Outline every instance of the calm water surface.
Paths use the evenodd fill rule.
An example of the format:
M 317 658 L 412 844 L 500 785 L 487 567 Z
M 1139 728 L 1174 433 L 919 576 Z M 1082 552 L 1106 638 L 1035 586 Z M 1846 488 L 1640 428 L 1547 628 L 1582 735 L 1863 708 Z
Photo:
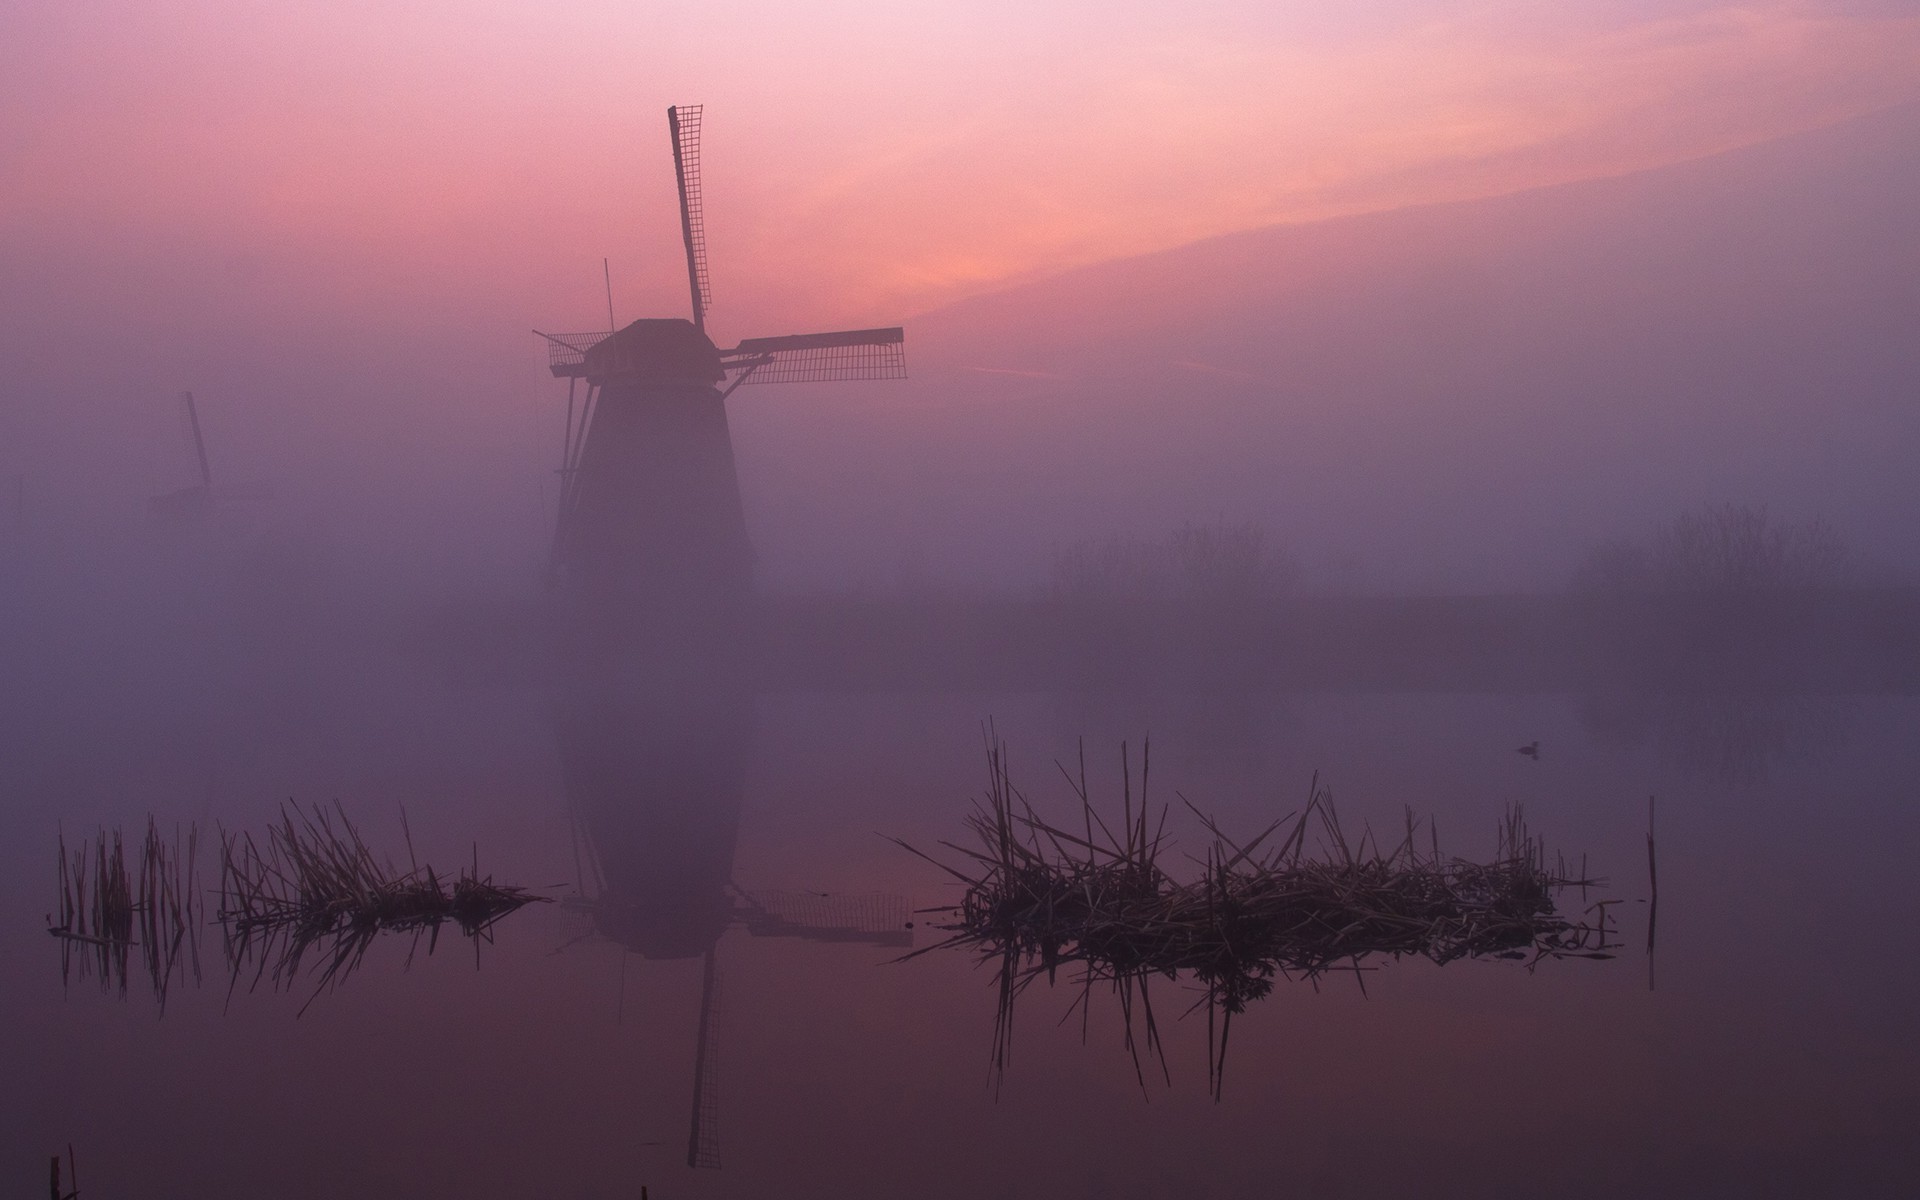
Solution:
M 622 949 L 577 908 L 543 905 L 508 918 L 479 960 L 460 938 L 405 970 L 406 942 L 377 945 L 363 971 L 296 1018 L 307 992 L 226 995 L 216 942 L 202 946 L 209 983 L 173 992 L 166 1013 L 136 987 L 126 999 L 62 981 L 43 915 L 54 904 L 53 838 L 146 818 L 260 828 L 286 799 L 345 802 L 373 843 L 401 856 L 400 805 L 425 856 L 573 896 L 581 882 L 556 703 L 537 687 L 460 688 L 383 650 L 282 649 L 238 666 L 140 636 L 99 643 L 49 637 L 13 647 L 4 770 L 4 1105 L 0 1174 L 29 1195 L 54 1148 L 75 1145 L 85 1195 L 530 1197 L 703 1196 L 981 1197 L 1910 1195 L 1919 1176 L 1920 1058 L 1915 1036 L 1916 703 L 1908 698 L 1317 694 L 1268 698 L 1024 695 L 767 695 L 704 712 L 710 735 L 691 764 L 639 741 L 634 794 L 712 783 L 721 829 L 598 821 L 602 839 L 731 838 L 731 877 L 742 889 L 893 893 L 925 906 L 956 897 L 939 873 L 876 835 L 927 845 L 958 835 L 967 802 L 985 788 L 981 722 L 990 717 L 1009 744 L 1016 783 L 1053 813 L 1072 811 L 1055 767 L 1084 737 L 1097 792 L 1118 804 L 1120 742 L 1151 734 L 1155 801 L 1183 796 L 1247 833 L 1299 806 L 1317 769 L 1351 820 L 1397 830 L 1406 804 L 1438 819 L 1443 849 L 1487 857 L 1504 807 L 1523 802 L 1537 830 L 1611 883 L 1630 943 L 1645 935 L 1647 797 L 1657 796 L 1661 899 L 1656 989 L 1639 952 L 1611 962 L 1387 964 L 1367 981 L 1284 985 L 1236 1026 L 1223 1103 L 1206 1098 L 1204 1020 L 1175 1024 L 1167 1040 L 1171 1082 L 1137 1086 L 1111 1006 L 1096 1006 L 1084 1045 L 1065 988 L 1022 1001 L 1012 1067 L 996 1100 L 988 1075 L 992 977 L 956 954 L 885 966 L 895 949 L 728 931 L 719 938 L 710 1120 L 721 1169 L 686 1167 L 703 957 L 655 960 Z M 658 874 L 661 846 L 597 848 Z M 1176 815 L 1170 825 L 1197 851 L 1201 831 Z M 1539 739 L 1537 764 L 1512 748 Z

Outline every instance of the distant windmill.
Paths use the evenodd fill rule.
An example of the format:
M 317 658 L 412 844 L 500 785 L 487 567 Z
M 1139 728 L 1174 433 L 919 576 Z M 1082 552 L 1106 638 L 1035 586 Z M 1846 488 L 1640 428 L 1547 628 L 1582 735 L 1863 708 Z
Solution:
M 148 503 L 150 516 L 163 521 L 196 521 L 212 512 L 217 502 L 264 500 L 272 496 L 272 489 L 260 484 L 214 487 L 202 427 L 194 394 L 190 391 L 182 391 L 177 396 L 183 430 L 193 449 L 199 482 L 152 496 Z
M 204 514 L 209 508 L 211 497 L 211 477 L 206 450 L 193 393 L 184 390 L 177 396 L 182 415 L 195 452 L 200 482 L 149 498 L 149 510 L 154 516 L 169 519 L 189 519 Z
M 750 339 L 722 351 L 708 337 L 705 322 L 710 300 L 700 178 L 701 105 L 668 108 L 692 317 L 640 319 L 617 331 L 564 335 L 546 334 L 551 373 L 569 380 L 568 418 L 552 567 L 589 590 L 634 599 L 702 605 L 744 596 L 750 587 L 751 560 L 724 401 L 741 384 L 904 378 L 903 331 L 898 327 Z M 576 385 L 584 379 L 587 389 L 576 420 Z

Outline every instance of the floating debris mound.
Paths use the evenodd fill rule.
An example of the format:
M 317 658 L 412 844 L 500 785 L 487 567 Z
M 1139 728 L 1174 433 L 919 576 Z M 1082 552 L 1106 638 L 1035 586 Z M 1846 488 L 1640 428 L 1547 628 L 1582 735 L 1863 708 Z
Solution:
M 337 803 L 332 814 L 316 804 L 310 812 L 291 805 L 283 809 L 280 822 L 268 828 L 264 848 L 251 834 L 222 832 L 222 876 L 219 916 L 235 983 L 249 961 L 255 964 L 253 987 L 269 976 L 277 988 L 293 981 L 310 951 L 320 951 L 316 996 L 357 968 L 373 940 L 387 932 L 427 933 L 432 954 L 442 926 L 450 923 L 475 942 L 476 963 L 481 940 L 491 940 L 492 925 L 527 904 L 547 900 L 522 887 L 498 885 L 478 872 L 478 863 L 450 878 L 414 860 L 408 831 L 409 869 L 403 872 L 375 858 Z
M 194 880 L 198 833 L 188 829 L 183 855 L 179 833 L 169 845 L 151 817 L 135 866 L 129 871 L 123 834 L 103 830 L 70 852 L 63 832 L 58 839 L 59 904 L 56 915 L 48 915 L 48 932 L 61 941 L 63 982 L 95 976 L 102 987 L 126 995 L 133 949 L 140 949 L 138 963 L 163 1008 L 172 979 L 190 971 L 197 983 L 200 978 L 197 931 L 203 917 Z
M 1083 757 L 1078 781 L 1062 768 L 1081 803 L 1082 828 L 1076 832 L 1045 821 L 1009 781 L 1004 746 L 989 744 L 990 792 L 968 817 L 978 848 L 941 843 L 969 860 L 957 868 L 899 843 L 942 868 L 966 886 L 959 905 L 926 911 L 950 915 L 946 939 L 906 957 L 948 948 L 974 949 L 983 962 L 997 962 L 999 1002 L 992 1059 L 996 1079 L 1005 1075 L 1016 996 L 1043 974 L 1051 984 L 1062 967 L 1079 969 L 1082 1017 L 1094 983 L 1110 985 L 1122 1005 L 1128 1049 L 1140 1073 L 1133 1013 L 1143 1016 L 1144 1045 L 1166 1065 L 1147 985 L 1156 977 L 1197 982 L 1209 1019 L 1209 1089 L 1219 1098 L 1232 1017 L 1271 992 L 1276 977 L 1313 981 L 1332 971 L 1352 971 L 1363 988 L 1366 959 L 1421 956 L 1442 964 L 1465 958 L 1517 959 L 1610 958 L 1618 943 L 1603 900 L 1577 921 L 1557 912 L 1554 898 L 1566 889 L 1598 886 L 1602 882 L 1547 865 L 1545 849 L 1516 807 L 1501 823 L 1495 859 L 1487 864 L 1442 856 L 1430 821 L 1424 850 L 1410 809 L 1403 838 L 1389 850 L 1368 830 L 1352 842 L 1316 774 L 1304 809 L 1282 818 L 1242 845 L 1184 800 L 1211 836 L 1197 878 L 1180 883 L 1164 870 L 1166 807 L 1150 832 L 1144 756 L 1138 805 L 1123 744 L 1125 794 L 1120 836 L 1115 836 L 1088 798 Z

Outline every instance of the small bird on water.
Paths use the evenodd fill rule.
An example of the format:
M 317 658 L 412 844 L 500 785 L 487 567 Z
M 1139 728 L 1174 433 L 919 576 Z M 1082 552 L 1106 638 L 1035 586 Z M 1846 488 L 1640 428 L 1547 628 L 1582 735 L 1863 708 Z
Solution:
M 1539 759 L 1539 742 L 1536 740 L 1525 746 L 1519 747 L 1516 752 L 1520 754 L 1536 761 Z

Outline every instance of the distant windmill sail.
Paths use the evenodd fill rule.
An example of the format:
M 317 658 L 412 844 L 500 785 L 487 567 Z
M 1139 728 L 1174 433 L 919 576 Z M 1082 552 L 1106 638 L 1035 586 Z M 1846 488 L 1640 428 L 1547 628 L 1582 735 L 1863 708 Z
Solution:
M 179 397 L 189 428 L 196 453 L 199 470 L 203 487 L 211 485 L 210 470 L 194 397 L 192 391 L 183 391 Z
M 199 481 L 149 498 L 149 512 L 156 517 L 170 520 L 202 518 L 208 510 L 211 494 L 211 479 L 208 457 L 192 391 L 182 391 L 177 397 L 183 433 L 192 444 Z

